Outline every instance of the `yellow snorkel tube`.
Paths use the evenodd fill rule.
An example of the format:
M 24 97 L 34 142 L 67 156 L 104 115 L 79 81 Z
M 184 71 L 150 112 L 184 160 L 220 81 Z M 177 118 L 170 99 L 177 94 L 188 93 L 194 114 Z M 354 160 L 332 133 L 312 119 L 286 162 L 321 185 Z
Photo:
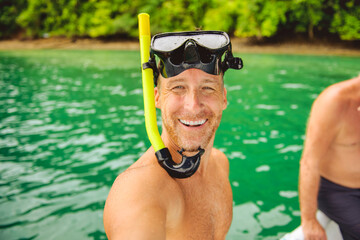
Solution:
M 153 70 L 149 68 L 144 69 L 142 66 L 142 80 L 143 88 L 145 120 L 146 130 L 150 141 L 155 151 L 156 152 L 164 148 L 166 148 L 160 136 L 157 125 L 154 93 Z M 138 14 L 139 26 L 139 36 L 141 59 L 141 66 L 149 61 L 150 55 L 150 39 L 151 41 L 149 15 L 145 13 Z
M 149 66 L 149 62 L 155 63 L 155 69 L 156 67 L 155 57 L 150 58 L 150 44 L 151 40 L 150 31 L 150 24 L 149 15 L 145 13 L 138 14 L 139 26 L 139 35 L 141 59 L 142 79 L 144 102 L 144 106 L 145 124 L 148 137 L 153 147 L 159 163 L 167 172 L 171 177 L 178 178 L 186 178 L 192 176 L 198 168 L 200 164 L 200 159 L 205 150 L 199 148 L 199 153 L 194 156 L 188 157 L 182 154 L 183 150 L 179 151 L 182 156 L 182 161 L 180 164 L 176 164 L 173 160 L 169 150 L 165 146 L 160 136 L 157 125 L 154 90 L 154 67 Z

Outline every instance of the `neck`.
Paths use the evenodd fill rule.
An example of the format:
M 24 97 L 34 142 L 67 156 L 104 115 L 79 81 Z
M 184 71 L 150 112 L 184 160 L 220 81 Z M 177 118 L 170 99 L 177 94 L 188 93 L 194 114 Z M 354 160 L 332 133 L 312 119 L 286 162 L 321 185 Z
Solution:
M 165 145 L 169 150 L 172 156 L 173 161 L 178 164 L 182 162 L 182 155 L 178 152 L 181 151 L 182 147 L 175 144 L 173 140 L 169 138 L 167 133 L 166 132 L 164 130 L 161 136 L 163 141 Z M 204 174 L 206 173 L 206 171 L 211 154 L 211 151 L 213 147 L 214 138 L 214 136 L 206 146 L 201 146 L 205 151 L 201 158 L 199 169 L 198 168 L 197 173 Z M 196 155 L 199 151 L 185 151 L 181 153 L 186 156 L 192 156 Z

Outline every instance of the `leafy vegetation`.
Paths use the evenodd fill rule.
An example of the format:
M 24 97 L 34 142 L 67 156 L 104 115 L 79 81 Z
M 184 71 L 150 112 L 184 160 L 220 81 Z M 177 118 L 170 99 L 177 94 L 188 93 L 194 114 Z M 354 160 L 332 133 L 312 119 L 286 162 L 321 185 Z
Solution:
M 360 40 L 360 0 L 209 0 L 55 0 L 0 0 L 0 38 L 6 38 L 20 36 L 31 38 L 36 38 L 45 36 L 88 37 L 136 37 L 138 33 L 137 26 L 137 13 L 146 12 L 150 14 L 153 33 L 170 31 L 191 30 L 198 29 L 227 31 L 231 36 L 246 37 L 254 37 L 258 39 L 276 37 L 285 33 L 291 36 L 301 34 L 311 39 L 330 36 L 344 40 Z

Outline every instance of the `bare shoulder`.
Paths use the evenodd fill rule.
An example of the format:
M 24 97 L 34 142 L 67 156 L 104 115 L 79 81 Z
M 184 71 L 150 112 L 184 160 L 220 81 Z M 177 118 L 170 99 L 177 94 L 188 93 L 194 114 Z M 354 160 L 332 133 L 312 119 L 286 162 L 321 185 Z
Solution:
M 218 158 L 223 159 L 227 161 L 227 157 L 226 156 L 223 152 L 218 149 L 214 148 L 212 148 L 212 156 Z
M 225 154 L 221 151 L 219 149 L 213 148 L 211 154 L 212 160 L 213 158 L 218 165 L 218 167 L 219 167 L 223 169 L 229 174 L 229 161 Z
M 154 229 L 153 222 L 162 223 L 156 226 L 164 230 L 167 224 L 167 220 L 173 208 L 173 204 L 177 204 L 176 200 L 179 196 L 180 192 L 174 180 L 168 176 L 166 172 L 157 164 L 152 164 L 142 157 L 138 160 L 140 164 L 136 163 L 124 172 L 118 176 L 114 182 L 107 199 L 104 210 L 104 227 L 109 239 L 117 239 L 114 236 L 128 237 L 132 230 L 139 231 L 136 226 L 141 226 L 144 231 L 148 228 Z
M 344 109 L 343 105 L 347 95 L 343 93 L 347 90 L 347 85 L 345 82 L 341 82 L 332 85 L 323 90 L 316 99 L 313 103 L 310 116 L 311 116 L 310 121 L 312 120 L 331 121 L 338 117 Z
M 343 82 L 342 82 L 331 85 L 322 91 L 314 102 L 313 107 L 320 106 L 318 105 L 331 106 L 335 106 L 332 104 L 334 104 L 338 103 L 341 98 L 342 94 L 344 91 L 344 87 Z
M 314 102 L 312 106 L 309 120 L 307 125 L 306 142 L 305 149 L 313 149 L 312 145 L 316 142 L 318 148 L 322 142 L 325 150 L 331 142 L 335 140 L 346 122 L 346 118 L 338 116 L 345 116 L 350 106 L 355 94 L 360 94 L 360 78 L 355 78 L 334 84 L 326 88 L 318 97 Z
M 311 112 L 311 117 L 316 120 L 319 120 L 333 124 L 338 122 L 338 116 L 344 113 L 354 97 L 355 98 L 359 99 L 360 91 L 360 77 L 359 77 L 337 83 L 336 83 L 328 87 L 323 91 L 321 93 L 315 101 L 314 101 Z
M 360 76 L 355 78 L 336 83 L 328 87 L 319 95 L 318 100 L 320 101 L 329 102 L 329 100 L 331 104 L 341 101 L 340 102 L 348 100 L 349 98 L 356 97 L 353 95 L 355 95 L 359 96 L 360 84 Z

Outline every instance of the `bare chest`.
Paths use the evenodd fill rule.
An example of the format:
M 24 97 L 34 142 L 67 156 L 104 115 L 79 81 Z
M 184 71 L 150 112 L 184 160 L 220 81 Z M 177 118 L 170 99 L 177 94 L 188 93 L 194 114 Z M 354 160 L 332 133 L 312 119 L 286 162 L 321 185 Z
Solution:
M 360 186 L 360 137 L 360 112 L 357 106 L 350 108 L 344 115 L 339 116 L 340 128 L 337 136 L 334 142 L 324 158 L 324 160 L 321 165 L 321 174 L 325 177 L 333 181 L 341 184 L 345 186 L 357 188 Z
M 232 216 L 232 194 L 229 181 L 227 179 L 222 181 L 214 181 L 195 188 L 188 188 L 184 193 L 185 206 L 183 226 L 184 232 L 188 236 L 183 239 L 225 239 L 226 234 L 231 224 Z
M 341 121 L 341 126 L 340 131 L 337 137 L 336 142 L 337 144 L 344 145 L 354 146 L 359 145 L 360 147 L 360 106 L 352 106 L 343 116 L 339 116 L 339 121 Z

